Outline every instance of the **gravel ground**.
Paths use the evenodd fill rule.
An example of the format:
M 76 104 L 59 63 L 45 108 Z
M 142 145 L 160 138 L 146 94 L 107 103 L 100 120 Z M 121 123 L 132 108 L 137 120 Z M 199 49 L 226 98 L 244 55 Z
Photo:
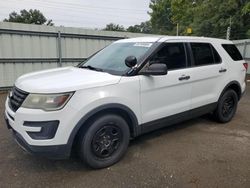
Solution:
M 95 188 L 102 187 L 158 187 L 223 187 L 250 188 L 250 182 L 250 87 L 248 86 L 247 93 L 240 102 L 236 116 L 229 124 L 219 124 L 211 120 L 206 116 L 185 122 L 144 135 L 132 141 L 124 158 L 118 163 L 112 167 L 100 170 L 93 170 L 88 168 L 78 159 L 75 156 L 68 160 L 58 161 L 54 161 L 41 158 L 30 155 L 23 151 L 15 142 L 5 124 L 3 115 L 0 116 L 0 187 L 91 187 Z M 4 101 L 7 95 L 3 93 L 0 96 L 0 114 L 4 113 Z

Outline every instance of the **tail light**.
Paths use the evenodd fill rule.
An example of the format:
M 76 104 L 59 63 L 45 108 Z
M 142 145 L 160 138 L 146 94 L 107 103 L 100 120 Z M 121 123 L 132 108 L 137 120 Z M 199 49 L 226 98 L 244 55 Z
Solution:
M 247 72 L 248 67 L 248 63 L 243 63 L 244 66 Z

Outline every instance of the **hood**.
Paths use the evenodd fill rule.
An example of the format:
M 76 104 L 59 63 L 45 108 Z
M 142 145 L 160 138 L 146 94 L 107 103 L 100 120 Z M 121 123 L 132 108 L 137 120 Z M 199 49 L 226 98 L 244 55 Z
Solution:
M 67 67 L 63 68 L 59 68 L 42 71 L 26 74 L 18 78 L 15 84 L 15 86 L 19 88 L 24 91 L 32 93 L 56 93 L 72 91 L 97 87 L 114 84 L 118 83 L 121 77 L 122 76 L 113 75 L 103 72 L 99 72 L 91 70 L 74 67 Z

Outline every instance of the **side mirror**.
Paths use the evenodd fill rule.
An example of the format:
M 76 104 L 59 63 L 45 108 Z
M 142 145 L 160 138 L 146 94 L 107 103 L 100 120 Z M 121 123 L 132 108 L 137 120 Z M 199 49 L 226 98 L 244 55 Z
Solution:
M 140 72 L 139 74 L 144 75 L 166 75 L 168 72 L 166 64 L 162 63 L 154 63 L 156 64 L 151 64 L 149 67 L 145 68 L 141 71 Z
M 137 63 L 137 60 L 135 56 L 128 56 L 125 60 L 126 67 L 127 66 L 130 68 L 134 67 Z

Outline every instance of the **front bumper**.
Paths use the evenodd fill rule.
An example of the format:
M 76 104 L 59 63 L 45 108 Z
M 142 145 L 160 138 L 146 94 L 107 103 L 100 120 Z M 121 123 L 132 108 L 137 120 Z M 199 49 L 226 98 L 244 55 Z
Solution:
M 59 111 L 46 112 L 38 109 L 29 109 L 20 107 L 15 113 L 10 108 L 8 104 L 8 97 L 5 104 L 5 114 L 4 114 L 7 126 L 13 133 L 14 138 L 21 147 L 30 153 L 55 159 L 61 159 L 68 158 L 70 155 L 73 141 L 69 141 L 70 136 L 72 131 L 74 127 L 77 123 L 78 119 L 75 115 L 77 114 L 77 110 L 71 107 L 73 106 L 69 104 Z M 53 127 L 52 129 L 48 129 L 49 127 Z
M 69 157 L 71 152 L 71 145 L 69 144 L 60 145 L 42 146 L 36 146 L 28 144 L 22 136 L 22 135 L 17 132 L 10 126 L 8 118 L 7 118 L 5 114 L 4 118 L 6 123 L 7 128 L 12 131 L 13 136 L 18 145 L 27 152 L 36 155 L 41 156 L 52 159 L 65 159 Z

